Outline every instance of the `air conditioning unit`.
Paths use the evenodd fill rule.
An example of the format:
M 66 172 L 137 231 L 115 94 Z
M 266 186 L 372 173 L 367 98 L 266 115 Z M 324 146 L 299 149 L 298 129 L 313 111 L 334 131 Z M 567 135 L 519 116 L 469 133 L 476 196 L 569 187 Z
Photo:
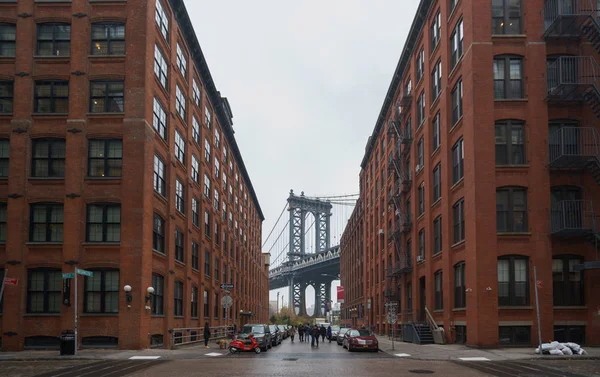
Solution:
M 417 173 L 422 169 L 422 165 L 418 164 L 417 164 L 415 168 L 415 172 Z
M 424 261 L 424 257 L 422 256 L 417 256 L 417 262 L 421 262 Z
M 379 229 L 378 233 L 379 235 L 383 235 L 384 234 L 384 230 L 383 229 Z

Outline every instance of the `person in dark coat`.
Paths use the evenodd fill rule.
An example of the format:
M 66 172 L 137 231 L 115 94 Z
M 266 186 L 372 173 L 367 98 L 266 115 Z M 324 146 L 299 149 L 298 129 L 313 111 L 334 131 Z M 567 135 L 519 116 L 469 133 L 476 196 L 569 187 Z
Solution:
M 304 326 L 301 325 L 298 327 L 299 341 L 302 342 L 304 341 Z
M 316 343 L 317 348 L 319 345 L 319 339 L 320 331 L 318 326 L 316 324 L 313 328 L 312 334 Z
M 331 343 L 332 337 L 332 329 L 330 324 L 327 329 L 327 338 L 328 338 L 330 343 Z
M 208 345 L 211 333 L 210 332 L 209 322 L 205 322 L 204 331 L 204 338 L 205 348 L 209 348 Z
M 305 341 L 308 342 L 309 342 L 309 337 L 312 337 L 312 328 L 307 325 L 309 324 L 305 325 Z
M 291 341 L 292 343 L 294 342 L 294 338 L 295 336 L 296 330 L 294 326 L 291 326 L 289 334 L 290 334 Z
M 321 327 L 319 329 L 319 334 L 322 338 L 322 342 L 324 342 L 325 336 L 327 335 L 327 331 L 325 327 L 323 326 L 325 325 L 321 325 Z

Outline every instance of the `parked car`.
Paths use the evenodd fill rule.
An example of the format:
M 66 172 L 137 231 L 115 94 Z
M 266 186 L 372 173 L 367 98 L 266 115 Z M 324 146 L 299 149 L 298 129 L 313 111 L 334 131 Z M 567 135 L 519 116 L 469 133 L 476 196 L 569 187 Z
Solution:
M 288 327 L 287 325 L 277 325 L 282 333 L 282 339 L 286 339 L 289 336 Z
M 282 343 L 282 333 L 277 325 L 270 325 L 268 326 L 271 336 L 271 342 L 272 346 L 276 346 Z
M 245 324 L 242 328 L 238 338 L 242 339 L 246 339 L 251 334 L 253 334 L 260 347 L 262 351 L 266 351 L 272 347 L 271 333 L 268 325 L 264 324 Z
M 338 333 L 340 330 L 340 326 L 334 325 L 335 326 L 331 326 L 332 331 L 331 340 L 336 340 L 337 338 Z
M 356 329 L 350 329 L 345 333 L 343 340 L 343 347 L 347 348 L 349 352 L 360 349 L 363 350 L 371 350 L 377 352 L 379 348 L 378 347 L 378 342 L 376 338 L 369 330 L 363 329 L 358 330 Z
M 336 340 L 338 345 L 343 345 L 343 342 L 344 336 L 348 330 L 351 330 L 348 328 L 340 328 L 337 335 Z

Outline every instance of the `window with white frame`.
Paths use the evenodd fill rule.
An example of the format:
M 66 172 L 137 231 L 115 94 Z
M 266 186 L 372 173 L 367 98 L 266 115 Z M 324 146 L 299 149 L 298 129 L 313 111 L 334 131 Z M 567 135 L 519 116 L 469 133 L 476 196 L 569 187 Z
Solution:
M 166 174 L 165 165 L 162 159 L 156 155 L 154 157 L 154 190 L 158 193 L 164 197 L 166 196 L 166 182 L 165 184 Z
M 160 48 L 155 44 L 154 57 L 154 72 L 159 82 L 160 82 L 164 89 L 168 90 L 168 65 Z
M 185 190 L 182 182 L 178 179 L 176 179 L 176 208 L 180 213 L 184 214 L 185 212 Z
M 455 85 L 453 89 L 451 94 L 452 110 L 452 125 L 456 124 L 463 116 L 463 107 L 462 103 L 463 95 L 463 90 L 462 79 L 459 79 Z
M 223 172 L 223 188 L 226 189 L 227 185 L 227 174 L 226 176 L 225 172 Z
M 178 42 L 176 48 L 176 64 L 184 78 L 187 77 L 187 59 L 188 59 L 187 55 L 183 50 L 183 49 Z
M 211 146 L 209 141 L 206 137 L 205 139 L 205 158 L 206 162 L 210 165 L 211 161 Z
M 155 20 L 164 38 L 168 44 L 169 36 L 169 20 L 168 16 L 164 10 L 160 0 L 156 0 Z
M 209 176 L 206 174 L 204 174 L 204 194 L 206 197 L 206 198 L 210 200 L 210 194 L 211 182 Z
M 194 182 L 199 183 L 199 163 L 197 158 L 193 153 L 192 156 L 192 178 Z
M 464 36 L 463 27 L 463 19 L 461 18 L 458 22 L 451 36 L 451 70 L 455 67 L 458 62 L 463 54 L 463 40 Z
M 205 105 L 205 124 L 210 130 L 211 126 L 211 112 L 207 105 L 206 107 Z
M 191 200 L 192 210 L 192 221 L 193 225 L 198 226 L 199 226 L 199 219 L 198 204 L 198 200 L 194 197 L 193 196 Z
M 185 140 L 181 134 L 178 130 L 175 130 L 175 153 L 177 160 L 181 162 L 185 167 L 186 163 L 185 160 L 185 155 L 186 149 Z
M 192 116 L 192 134 L 194 141 L 198 144 L 200 144 L 200 127 L 195 116 Z
M 423 90 L 419 96 L 417 102 L 417 108 L 418 114 L 417 112 L 418 118 L 418 123 L 419 127 L 422 125 L 425 120 L 425 91 Z
M 431 26 L 431 51 L 433 51 L 437 46 L 440 40 L 441 36 L 441 14 L 439 10 L 438 11 Z
M 221 138 L 219 130 L 215 127 L 215 146 L 216 148 L 220 148 L 220 142 Z
M 422 47 L 417 57 L 417 61 L 416 68 L 417 69 L 416 76 L 416 80 L 417 84 L 420 81 L 424 74 L 424 66 L 425 62 L 424 49 Z
M 194 103 L 198 106 L 200 106 L 201 100 L 201 94 L 200 89 L 196 81 L 196 79 L 193 79 L 193 99 Z
M 215 158 L 215 177 L 217 180 L 220 176 L 220 164 L 217 158 Z
M 432 104 L 437 99 L 441 92 L 442 82 L 441 84 L 442 78 L 442 69 L 441 58 L 435 65 L 432 74 L 432 91 L 431 98 Z
M 176 87 L 176 110 L 179 115 L 184 122 L 186 121 L 186 100 L 182 90 L 180 88 L 178 84 Z
M 440 146 L 441 142 L 441 132 L 440 128 L 441 128 L 440 122 L 441 124 L 441 119 L 440 112 L 438 112 L 434 118 L 432 124 L 432 149 L 433 151 L 437 150 Z
M 159 100 L 155 96 L 154 100 L 153 111 L 153 124 L 154 128 L 159 135 L 163 140 L 167 140 L 167 118 L 166 113 L 162 105 Z
M 226 221 L 227 217 L 227 205 L 225 201 L 226 200 L 223 200 L 222 205 L 222 213 L 223 221 Z
M 228 150 L 226 145 L 223 145 L 223 159 L 224 163 L 227 163 L 228 157 Z
M 216 211 L 219 211 L 219 194 L 216 188 L 214 190 L 214 207 Z

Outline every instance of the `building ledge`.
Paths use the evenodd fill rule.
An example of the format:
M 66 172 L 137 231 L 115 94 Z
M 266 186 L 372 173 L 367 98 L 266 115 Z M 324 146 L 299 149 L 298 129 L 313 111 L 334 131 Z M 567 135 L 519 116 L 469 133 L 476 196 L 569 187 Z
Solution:
M 24 312 L 23 317 L 61 317 L 61 313 L 25 313 Z
M 497 235 L 499 237 L 508 238 L 510 237 L 521 238 L 529 237 L 533 234 L 530 232 L 498 232 Z
M 498 309 L 501 310 L 531 310 L 534 308 L 531 306 L 499 306 Z
M 112 247 L 119 247 L 121 246 L 120 242 L 84 242 L 82 245 L 85 247 L 101 248 Z
M 553 309 L 556 310 L 586 310 L 589 308 L 586 306 L 554 306 Z
M 526 97 L 524 98 L 514 98 L 498 99 L 494 99 L 495 102 L 502 103 L 509 103 L 513 102 L 517 103 L 524 102 L 528 102 L 528 98 Z
M 451 310 L 453 311 L 451 312 L 466 312 L 466 308 L 455 308 Z
M 464 174 L 458 181 L 451 186 L 450 191 L 450 192 L 454 191 L 460 187 L 462 187 L 464 183 Z
M 451 248 L 457 248 L 461 246 L 464 246 L 465 242 L 464 238 L 463 240 L 462 240 L 451 245 Z
M 33 247 L 54 248 L 61 248 L 63 247 L 63 243 L 62 241 L 60 242 L 26 242 L 25 245 L 29 247 Z
M 89 118 L 122 118 L 126 115 L 125 114 L 124 112 L 89 112 L 85 115 Z
M 30 115 L 35 119 L 50 119 L 63 118 L 67 119 L 68 115 L 68 113 L 42 113 L 34 112 Z
M 492 39 L 505 39 L 518 38 L 523 39 L 527 37 L 527 35 L 525 34 L 492 34 Z
M 119 316 L 119 313 L 81 313 L 80 316 L 83 317 L 115 317 L 115 318 Z

